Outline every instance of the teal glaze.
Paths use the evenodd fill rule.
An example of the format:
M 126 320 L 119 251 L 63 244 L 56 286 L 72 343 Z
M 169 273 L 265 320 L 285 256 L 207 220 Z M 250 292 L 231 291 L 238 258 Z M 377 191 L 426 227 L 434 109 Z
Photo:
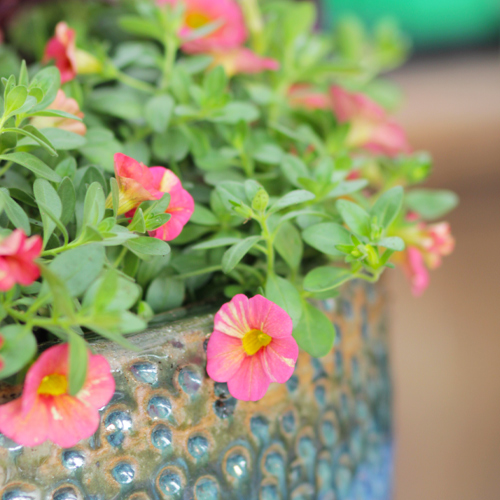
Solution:
M 273 384 L 264 399 L 255 403 L 237 401 L 229 394 L 226 384 L 215 383 L 206 376 L 206 341 L 213 325 L 213 313 L 174 321 L 134 336 L 130 340 L 142 348 L 139 354 L 101 340 L 93 343 L 94 352 L 107 356 L 117 383 L 114 398 L 101 412 L 101 426 L 93 437 L 66 451 L 48 442 L 35 448 L 25 448 L 0 435 L 0 500 L 351 500 L 389 500 L 391 480 L 390 383 L 388 368 L 384 298 L 376 289 L 361 282 L 344 286 L 340 297 L 320 304 L 336 326 L 338 334 L 334 350 L 322 359 L 314 359 L 302 351 L 294 374 L 287 384 Z

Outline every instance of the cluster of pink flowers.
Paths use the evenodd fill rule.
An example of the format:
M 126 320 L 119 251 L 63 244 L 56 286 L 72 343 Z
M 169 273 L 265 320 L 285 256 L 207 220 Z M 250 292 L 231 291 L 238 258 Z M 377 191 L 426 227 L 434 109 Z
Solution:
M 411 283 L 413 294 L 417 296 L 421 295 L 429 285 L 430 279 L 428 269 L 435 269 L 441 265 L 442 261 L 442 257 L 449 255 L 454 251 L 455 241 L 451 233 L 450 227 L 447 221 L 435 224 L 429 224 L 422 223 L 401 229 L 398 234 L 405 241 L 407 248 L 404 253 L 396 255 L 396 260 L 400 264 Z
M 393 157 L 403 153 L 411 152 L 407 137 L 402 127 L 389 117 L 384 109 L 362 93 L 352 93 L 338 86 L 332 86 L 329 93 L 324 93 L 316 90 L 306 84 L 298 84 L 291 87 L 289 91 L 289 101 L 294 106 L 309 109 L 328 109 L 333 111 L 339 123 L 349 123 L 349 130 L 346 144 L 353 149 L 363 149 L 372 153 Z
M 107 360 L 102 356 L 89 354 L 89 362 L 86 380 L 81 390 L 74 397 L 68 393 L 68 363 L 69 353 L 68 344 L 61 344 L 47 349 L 30 368 L 26 376 L 21 397 L 0 407 L 0 431 L 15 442 L 27 446 L 35 446 L 49 440 L 62 447 L 70 447 L 76 445 L 80 440 L 88 438 L 97 430 L 100 421 L 99 410 L 109 402 L 114 393 L 115 383 Z
M 248 36 L 244 18 L 241 9 L 236 0 L 157 0 L 158 5 L 167 4 L 174 5 L 182 2 L 185 8 L 184 23 L 179 33 L 182 43 L 182 50 L 187 53 L 192 54 L 202 53 L 212 55 L 214 60 L 213 65 L 222 65 L 229 76 L 241 73 L 257 73 L 267 70 L 279 70 L 278 62 L 269 58 L 263 58 L 244 46 Z M 213 31 L 203 36 L 196 37 L 196 30 L 213 24 Z
M 181 232 L 184 226 L 189 220 L 194 211 L 194 200 L 188 191 L 184 189 L 178 177 L 170 170 L 160 166 L 149 168 L 143 164 L 121 153 L 116 153 L 115 158 L 115 173 L 119 189 L 119 201 L 118 214 L 125 214 L 128 218 L 132 218 L 138 206 L 144 201 L 161 199 L 165 193 L 170 193 L 170 202 L 166 212 L 171 215 L 170 220 L 158 229 L 150 232 L 150 236 L 166 241 L 174 240 Z M 110 195 L 106 203 L 107 208 L 112 208 L 112 200 Z
M 37 235 L 27 238 L 26 234 L 21 229 L 16 229 L 8 236 L 0 241 L 0 291 L 4 292 L 10 290 L 16 283 L 25 286 L 30 285 L 39 278 L 40 274 L 39 266 L 34 261 L 40 256 L 42 249 L 42 238 Z

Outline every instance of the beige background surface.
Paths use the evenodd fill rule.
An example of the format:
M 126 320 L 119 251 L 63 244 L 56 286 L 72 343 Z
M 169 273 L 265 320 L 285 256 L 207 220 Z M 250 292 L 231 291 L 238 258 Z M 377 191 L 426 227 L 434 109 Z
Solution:
M 395 385 L 396 463 L 396 500 L 500 500 L 500 57 L 493 55 L 442 59 L 411 64 L 394 77 L 404 88 L 407 103 L 398 118 L 407 129 L 414 147 L 429 150 L 435 157 L 435 171 L 429 186 L 455 189 L 461 197 L 461 205 L 449 218 L 457 243 L 456 251 L 431 278 L 431 286 L 422 298 L 413 298 L 403 276 L 397 271 L 390 272 L 388 281 L 393 301 L 392 357 Z

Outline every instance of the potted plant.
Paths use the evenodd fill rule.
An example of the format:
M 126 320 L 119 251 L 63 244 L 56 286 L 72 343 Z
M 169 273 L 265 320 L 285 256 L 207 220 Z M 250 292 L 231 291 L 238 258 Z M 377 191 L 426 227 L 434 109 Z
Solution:
M 382 44 L 366 44 L 361 60 L 352 60 L 348 38 L 338 45 L 333 37 L 313 32 L 316 11 L 311 3 L 216 0 L 135 0 L 115 6 L 88 4 L 58 23 L 39 60 L 30 65 L 18 60 L 15 44 L 0 47 L 17 72 L 4 79 L 0 123 L 0 377 L 4 379 L 0 421 L 0 484 L 3 500 L 49 495 L 58 500 L 78 498 L 179 498 L 204 500 L 242 498 L 385 498 L 390 488 L 390 393 L 385 328 L 384 295 L 375 284 L 385 269 L 399 265 L 408 275 L 416 295 L 428 285 L 428 268 L 436 267 L 454 247 L 448 224 L 432 222 L 457 204 L 454 193 L 412 188 L 431 172 L 428 155 L 412 151 L 403 130 L 376 99 L 394 102 L 375 77 L 401 59 L 401 44 L 396 31 Z M 96 16 L 98 36 L 81 27 L 89 12 Z M 31 22 L 20 23 L 9 34 L 15 41 Z M 100 30 L 99 19 L 105 19 L 110 29 Z

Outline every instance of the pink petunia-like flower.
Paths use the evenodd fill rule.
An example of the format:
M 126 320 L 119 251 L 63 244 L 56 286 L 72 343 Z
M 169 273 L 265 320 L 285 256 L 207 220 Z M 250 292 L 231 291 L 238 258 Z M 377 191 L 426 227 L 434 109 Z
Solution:
M 330 92 L 333 109 L 340 123 L 350 123 L 350 128 L 347 140 L 349 146 L 355 148 L 362 148 L 376 154 L 395 156 L 402 153 L 407 153 L 411 151 L 405 132 L 397 123 L 388 117 L 385 110 L 366 96 L 360 93 L 351 93 L 338 86 L 333 86 Z
M 422 239 L 421 244 L 424 258 L 429 268 L 434 269 L 440 266 L 442 261 L 442 257 L 449 255 L 453 252 L 455 245 L 455 241 L 451 233 L 451 229 L 449 223 L 445 222 L 429 225 L 425 229 L 426 237 Z
M 71 447 L 95 433 L 100 423 L 99 409 L 106 405 L 114 394 L 115 382 L 106 359 L 102 356 L 89 354 L 89 361 L 87 377 L 83 387 L 74 397 L 68 393 L 68 359 L 69 355 L 68 344 L 61 344 L 47 349 L 32 366 L 27 373 L 21 398 L 0 406 L 0 431 L 15 442 L 25 446 L 36 446 L 48 440 L 64 448 Z
M 290 104 L 294 107 L 299 107 L 311 110 L 322 109 L 320 110 L 330 109 L 332 105 L 330 96 L 329 95 L 314 89 L 311 85 L 307 84 L 299 83 L 291 86 L 288 92 L 288 97 Z
M 236 0 L 183 0 L 186 8 L 184 23 L 179 35 L 183 40 L 182 49 L 188 53 L 205 53 L 215 51 L 224 51 L 236 48 L 243 44 L 248 36 L 242 12 Z M 214 24 L 214 29 L 206 35 L 196 38 L 193 32 L 210 24 Z
M 40 270 L 34 260 L 40 256 L 43 244 L 41 237 L 37 235 L 27 238 L 26 234 L 21 229 L 16 229 L 8 236 L 0 241 L 0 291 L 4 292 L 9 290 L 17 283 L 26 286 L 30 285 L 40 277 Z
M 46 63 L 53 59 L 61 75 L 61 83 L 65 83 L 74 79 L 77 74 L 86 74 L 99 73 L 102 69 L 101 63 L 93 56 L 87 52 L 76 47 L 76 32 L 72 29 L 64 22 L 59 22 L 56 27 L 55 32 L 55 36 L 49 40 L 46 46 L 42 62 Z
M 261 57 L 248 48 L 242 47 L 237 48 L 225 51 L 212 52 L 213 59 L 212 67 L 219 66 L 223 66 L 227 75 L 232 76 L 238 74 L 256 74 L 265 71 L 278 71 L 280 66 L 277 60 Z
M 69 118 L 59 117 L 49 117 L 37 116 L 32 118 L 31 123 L 38 128 L 47 128 L 51 127 L 65 130 L 84 136 L 87 130 L 85 125 L 83 122 Z M 84 117 L 83 111 L 81 112 L 78 104 L 75 99 L 67 97 L 63 90 L 58 90 L 56 98 L 53 102 L 47 109 L 52 110 L 64 111 L 80 118 Z
M 192 197 L 188 191 L 184 189 L 179 178 L 171 171 L 163 167 L 151 167 L 150 170 L 153 176 L 155 188 L 160 192 L 158 199 L 162 197 L 164 193 L 170 193 L 170 202 L 166 212 L 172 216 L 169 221 L 157 229 L 149 232 L 150 236 L 166 241 L 170 241 L 174 239 L 178 236 L 193 214 L 195 205 Z
M 169 193 L 171 197 L 166 213 L 172 214 L 170 220 L 158 229 L 150 232 L 150 236 L 167 241 L 175 239 L 180 233 L 194 212 L 194 200 L 188 191 L 184 189 L 179 179 L 172 171 L 160 166 L 149 168 L 143 164 L 121 153 L 116 153 L 115 158 L 115 173 L 119 189 L 119 203 L 118 214 L 124 214 L 128 217 L 133 217 L 136 208 L 144 201 L 161 199 L 164 193 Z M 106 202 L 106 208 L 112 208 L 112 199 L 110 194 Z
M 429 273 L 425 265 L 423 256 L 420 250 L 415 247 L 408 247 L 405 253 L 405 258 L 402 266 L 405 273 L 410 281 L 413 295 L 420 296 L 426 289 L 429 285 L 430 280 Z
M 289 315 L 281 308 L 261 295 L 249 299 L 244 295 L 238 294 L 228 303 L 224 304 L 215 316 L 214 329 L 207 346 L 207 372 L 212 379 L 218 382 L 227 382 L 229 391 L 235 398 L 246 401 L 257 401 L 264 396 L 271 382 L 284 383 L 292 376 L 298 355 L 298 346 L 292 335 L 293 324 Z
M 56 27 L 55 32 L 55 36 L 49 40 L 46 46 L 43 61 L 45 63 L 54 60 L 56 66 L 59 70 L 61 75 L 61 83 L 65 83 L 74 79 L 77 74 L 76 49 L 75 40 L 76 35 L 75 30 L 71 29 L 65 22 L 59 22 Z

